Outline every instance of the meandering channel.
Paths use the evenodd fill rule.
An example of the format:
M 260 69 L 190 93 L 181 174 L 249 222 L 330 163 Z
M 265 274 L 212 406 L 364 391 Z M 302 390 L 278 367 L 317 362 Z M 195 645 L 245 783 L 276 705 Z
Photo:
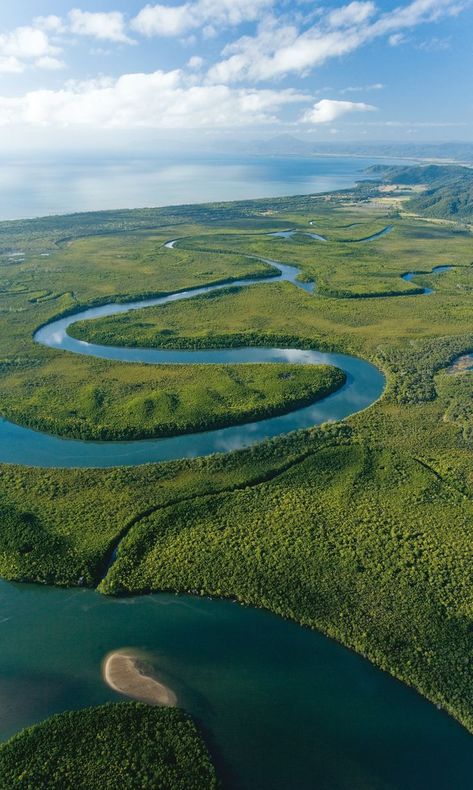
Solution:
M 230 427 L 168 438 L 119 442 L 99 442 L 68 439 L 36 431 L 0 418 L 0 462 L 52 468 L 89 467 L 100 468 L 158 462 L 246 448 L 261 441 L 330 421 L 339 421 L 368 407 L 381 396 L 385 383 L 384 375 L 374 365 L 363 359 L 342 354 L 292 348 L 250 347 L 191 351 L 117 347 L 94 344 L 72 338 L 67 331 L 70 325 L 81 320 L 90 320 L 183 300 L 230 287 L 248 287 L 276 281 L 289 283 L 308 292 L 314 291 L 314 283 L 299 281 L 300 268 L 257 256 L 247 257 L 262 261 L 279 273 L 264 277 L 233 280 L 185 290 L 159 297 L 93 307 L 53 321 L 39 328 L 34 337 L 36 342 L 55 349 L 116 361 L 147 364 L 208 364 L 285 363 L 310 365 L 327 364 L 340 368 L 346 375 L 346 384 L 334 393 L 310 405 L 281 415 Z M 432 274 L 440 274 L 452 267 L 439 265 L 432 270 Z M 419 273 L 411 272 L 401 276 L 406 280 L 412 280 Z M 165 246 L 172 251 L 178 240 L 171 240 Z M 390 226 L 371 238 L 389 232 Z M 424 288 L 422 294 L 432 294 L 432 289 Z
M 38 586 L 9 584 L 0 580 L 0 650 L 1 738 L 56 712 L 118 699 L 112 690 L 101 681 L 100 668 L 105 654 L 133 644 L 153 655 L 161 678 L 176 692 L 179 700 L 203 725 L 220 760 L 226 787 L 236 790 L 285 790 L 289 787 L 326 790 L 336 787 L 389 787 L 407 790 L 469 788 L 473 767 L 470 735 L 458 724 L 415 693 L 353 653 L 321 635 L 262 611 L 238 606 L 229 602 L 163 594 L 124 599 L 107 598 L 90 589 L 64 590 Z M 331 363 L 346 371 L 347 383 L 341 390 L 309 407 L 282 416 L 227 429 L 155 441 L 95 443 L 61 439 L 2 421 L 0 425 L 0 461 L 49 467 L 106 466 L 141 463 L 229 450 L 331 419 L 340 419 L 370 405 L 383 393 L 384 377 L 374 365 L 355 357 L 295 349 L 255 348 L 192 352 L 107 348 L 72 339 L 66 332 L 72 322 L 190 298 L 226 286 L 219 284 L 143 301 L 92 308 L 41 327 L 35 340 L 57 349 L 124 361 L 149 363 L 296 362 L 303 364 Z M 297 281 L 298 269 L 267 260 L 279 273 L 278 278 L 310 291 L 313 286 Z M 261 280 L 245 279 L 232 285 L 256 286 Z
M 382 229 L 368 236 L 358 239 L 329 239 L 317 233 L 303 231 L 296 228 L 275 232 L 268 234 L 273 237 L 277 237 L 287 239 L 292 239 L 297 234 L 304 235 L 321 242 L 331 242 L 329 241 L 345 244 L 352 243 L 357 244 L 370 242 L 378 239 L 390 233 L 394 227 L 393 225 L 388 225 Z M 316 223 L 310 222 L 311 227 Z
M 228 287 L 227 282 L 185 290 L 160 297 L 120 304 L 114 303 L 92 308 L 54 321 L 40 328 L 35 335 L 35 341 L 51 348 L 122 362 L 153 364 L 236 364 L 248 362 L 259 363 L 332 364 L 346 373 L 346 384 L 339 390 L 309 406 L 278 416 L 221 429 L 163 439 L 120 442 L 94 442 L 65 439 L 32 430 L 4 420 L 0 421 L 0 461 L 45 467 L 108 467 L 120 465 L 132 465 L 198 456 L 244 448 L 266 439 L 333 420 L 341 420 L 369 406 L 381 396 L 385 382 L 383 374 L 368 361 L 342 354 L 290 348 L 273 348 L 259 347 L 193 351 L 123 348 L 92 344 L 72 338 L 67 332 L 69 326 L 79 320 L 89 320 L 188 299 Z M 248 278 L 230 282 L 233 287 L 256 286 L 264 282 L 285 281 L 310 293 L 315 284 L 298 281 L 299 268 L 268 259 L 260 258 L 280 274 L 266 278 Z M 171 250 L 175 241 L 166 244 Z
M 431 272 L 409 272 L 402 275 L 402 279 L 408 282 L 413 281 L 416 277 L 424 275 L 432 275 L 437 276 L 446 272 L 450 271 L 454 267 L 451 265 L 440 265 L 432 268 Z M 435 292 L 432 288 L 425 287 L 421 292 L 421 295 L 429 295 Z

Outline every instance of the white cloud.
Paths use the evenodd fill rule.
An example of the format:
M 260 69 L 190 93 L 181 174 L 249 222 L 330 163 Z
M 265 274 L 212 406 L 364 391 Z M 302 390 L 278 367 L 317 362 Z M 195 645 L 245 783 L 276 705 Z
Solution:
M 344 27 L 351 26 L 355 24 L 360 24 L 368 20 L 375 13 L 376 7 L 373 2 L 357 2 L 356 0 L 347 5 L 333 11 L 329 14 L 328 21 L 329 26 L 333 28 Z
M 450 49 L 451 45 L 451 37 L 445 37 L 441 38 L 439 37 L 434 37 L 430 39 L 423 41 L 419 43 L 417 48 L 422 51 L 429 52 L 433 52 L 444 51 Z
M 180 36 L 194 29 L 204 27 L 207 36 L 215 34 L 216 27 L 229 26 L 234 26 L 246 21 L 256 21 L 262 12 L 273 5 L 273 0 L 192 0 L 189 2 L 175 6 L 169 6 L 161 3 L 145 6 L 132 21 L 131 25 L 138 32 L 146 36 Z
M 190 16 L 190 7 L 188 4 L 175 7 L 170 7 L 158 4 L 153 6 L 149 5 L 142 9 L 137 16 L 132 22 L 132 26 L 135 30 L 143 35 L 152 37 L 156 35 L 167 36 L 173 36 L 180 35 L 196 26 Z
M 84 35 L 93 37 L 99 39 L 112 41 L 120 43 L 131 43 L 131 39 L 126 35 L 126 23 L 124 15 L 120 12 L 116 11 L 108 12 L 88 12 L 78 9 L 74 9 L 69 12 L 68 17 L 71 32 L 77 35 Z
M 166 129 L 216 128 L 235 127 L 277 121 L 275 114 L 286 105 L 307 100 L 307 97 L 290 90 L 233 89 L 224 85 L 203 86 L 191 84 L 180 70 L 166 72 L 126 74 L 117 79 L 106 78 L 80 83 L 70 83 L 60 90 L 36 90 L 18 98 L 0 97 L 0 125 L 27 124 L 38 126 L 131 129 L 135 128 Z
M 66 64 L 60 59 L 50 56 L 44 56 L 37 59 L 34 64 L 36 67 L 47 70 L 52 71 L 60 70 L 64 68 Z
M 19 73 L 23 72 L 25 67 L 23 63 L 17 58 L 13 56 L 4 56 L 0 55 L 0 73 L 8 74 L 12 74 Z
M 53 15 L 45 16 L 36 17 L 33 22 L 34 26 L 43 30 L 53 33 L 61 33 L 65 32 L 65 26 L 63 20 L 59 16 Z
M 0 34 L 0 73 L 22 73 L 29 64 L 39 68 L 51 69 L 53 62 L 56 69 L 60 62 L 56 56 L 61 52 L 60 48 L 52 45 L 45 31 L 33 26 L 21 26 L 7 33 Z
M 377 109 L 373 106 L 368 104 L 345 101 L 339 101 L 335 100 L 323 99 L 315 104 L 312 108 L 304 113 L 301 119 L 302 123 L 321 124 L 330 123 L 348 113 L 357 112 L 369 112 Z
M 273 0 L 200 0 L 196 4 L 201 15 L 212 24 L 219 24 L 238 25 L 246 21 L 254 21 L 259 19 L 262 12 L 273 6 Z
M 268 20 L 260 28 L 256 37 L 245 36 L 224 49 L 223 54 L 229 56 L 211 68 L 208 75 L 210 81 L 232 82 L 247 79 L 254 81 L 267 80 L 294 72 L 304 73 L 309 69 L 323 63 L 329 58 L 349 53 L 360 45 L 360 34 L 357 29 L 327 31 L 315 26 L 300 34 L 295 26 L 278 27 L 275 20 Z
M 192 56 L 189 60 L 187 64 L 188 67 L 193 70 L 199 70 L 203 67 L 204 62 L 203 58 L 199 56 Z
M 400 45 L 406 42 L 406 38 L 405 34 L 401 33 L 397 33 L 390 36 L 389 37 L 388 42 L 390 46 L 395 47 Z
M 20 59 L 28 59 L 57 54 L 59 50 L 51 45 L 45 32 L 39 29 L 29 26 L 23 26 L 5 34 L 0 34 L 0 55 L 6 56 L 16 57 Z
M 358 93 L 363 92 L 383 90 L 386 86 L 382 83 L 372 83 L 367 85 L 357 86 L 349 86 L 339 91 L 340 94 L 343 95 L 349 93 Z
M 0 35 L 0 73 L 19 74 L 29 66 L 52 70 L 64 68 L 59 45 L 67 34 L 92 37 L 96 40 L 128 44 L 135 43 L 129 36 L 130 28 L 145 36 L 184 36 L 187 43 L 199 32 L 205 38 L 213 37 L 224 28 L 247 22 L 260 21 L 256 35 L 244 36 L 223 48 L 220 61 L 210 67 L 207 77 L 208 84 L 228 84 L 246 81 L 253 83 L 281 78 L 293 73 L 305 76 L 309 71 L 330 59 L 347 55 L 379 37 L 386 37 L 391 47 L 405 42 L 407 31 L 423 23 L 436 21 L 457 14 L 473 0 L 414 0 L 385 13 L 371 0 L 353 0 L 337 8 L 318 7 L 306 12 L 308 0 L 286 1 L 282 7 L 288 13 L 271 16 L 277 0 L 186 0 L 177 4 L 171 6 L 165 2 L 146 5 L 130 23 L 122 11 L 92 12 L 74 8 L 63 18 L 54 14 L 35 17 L 33 23 Z M 198 71 L 203 67 L 202 59 L 197 55 L 188 62 L 188 69 Z M 431 48 L 442 48 L 441 38 L 433 38 Z
M 373 25 L 372 32 L 373 36 L 386 34 L 404 29 L 411 28 L 424 23 L 437 21 L 446 16 L 456 16 L 466 6 L 466 2 L 459 2 L 456 0 L 414 0 L 406 6 L 399 6 L 392 11 L 384 14 Z
M 424 23 L 437 21 L 443 17 L 458 14 L 463 6 L 456 0 L 414 0 L 410 3 L 375 17 L 377 10 L 372 2 L 353 2 L 319 17 L 317 24 L 301 32 L 295 25 L 281 26 L 276 18 L 264 19 L 255 36 L 245 36 L 223 49 L 223 59 L 210 69 L 208 76 L 210 82 L 234 82 L 243 80 L 262 81 L 282 77 L 291 73 L 305 74 L 311 69 L 333 58 L 349 54 L 379 37 L 390 36 L 390 43 L 396 43 L 392 36 L 400 36 L 403 31 Z

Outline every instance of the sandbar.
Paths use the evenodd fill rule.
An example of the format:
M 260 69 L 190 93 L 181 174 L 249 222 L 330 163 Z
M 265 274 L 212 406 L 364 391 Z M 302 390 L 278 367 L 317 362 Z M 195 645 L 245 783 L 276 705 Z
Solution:
M 128 649 L 114 651 L 108 655 L 103 664 L 103 676 L 106 683 L 117 692 L 138 701 L 157 706 L 173 707 L 178 702 L 175 693 L 154 676 L 152 667 L 147 663 L 145 654 Z

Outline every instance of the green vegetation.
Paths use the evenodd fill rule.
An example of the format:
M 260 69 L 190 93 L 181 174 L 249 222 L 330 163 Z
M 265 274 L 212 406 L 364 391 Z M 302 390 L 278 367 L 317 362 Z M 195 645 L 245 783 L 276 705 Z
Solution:
M 9 237 L 26 235 L 31 249 L 24 262 L 5 262 L 0 268 L 0 358 L 0 410 L 19 408 L 16 419 L 56 430 L 75 431 L 70 410 L 80 408 L 81 430 L 147 431 L 165 412 L 160 400 L 152 421 L 129 407 L 130 400 L 166 389 L 177 393 L 189 414 L 200 399 L 199 368 L 155 369 L 81 358 L 39 347 L 29 340 L 36 326 L 80 304 L 170 290 L 267 271 L 264 265 L 244 257 L 246 253 L 299 265 L 305 279 L 316 279 L 317 291 L 311 295 L 287 283 L 267 283 L 244 289 L 230 288 L 212 296 L 73 326 L 74 335 L 108 344 L 190 348 L 263 344 L 308 347 L 354 353 L 374 361 L 387 373 L 387 391 L 379 402 L 344 423 L 292 434 L 242 452 L 159 465 L 103 470 L 46 470 L 4 465 L 0 470 L 0 573 L 6 578 L 63 584 L 100 584 L 101 591 L 112 594 L 164 589 L 234 597 L 319 629 L 355 649 L 447 709 L 473 731 L 471 660 L 473 645 L 472 566 L 473 480 L 471 374 L 448 375 L 445 370 L 456 355 L 473 348 L 471 296 L 473 291 L 472 238 L 466 227 L 406 216 L 400 203 L 380 197 L 379 186 L 329 196 L 284 199 L 182 209 L 182 227 L 130 230 L 145 221 L 141 212 L 126 213 L 126 234 L 93 237 L 93 231 L 118 228 L 111 215 L 78 220 L 77 228 L 91 236 L 58 248 L 49 258 L 39 258 L 39 224 L 8 227 Z M 280 403 L 296 388 L 314 385 L 314 379 L 278 379 L 278 369 L 225 368 L 217 376 L 233 399 L 237 397 L 233 375 L 250 377 L 241 386 L 250 408 L 271 395 Z M 392 223 L 393 232 L 365 245 L 355 241 Z M 290 240 L 268 236 L 269 231 L 292 227 L 300 231 Z M 313 228 L 331 241 L 322 244 L 303 235 Z M 180 236 L 175 251 L 163 250 L 162 241 Z M 453 270 L 434 277 L 433 266 L 452 264 Z M 410 270 L 420 273 L 410 284 L 400 277 Z M 157 211 L 147 223 L 171 221 Z M 432 296 L 414 295 L 426 286 L 436 289 Z M 117 560 L 109 569 L 110 552 L 119 544 Z M 207 415 L 215 414 L 215 403 L 209 397 Z M 169 409 L 168 426 L 179 418 Z M 53 230 L 42 227 L 43 239 Z
M 376 299 L 319 299 L 286 283 L 280 283 L 238 290 L 212 297 L 198 297 L 184 307 L 178 303 L 136 312 L 125 318 L 118 316 L 86 323 L 80 333 L 82 338 L 105 344 L 114 344 L 119 339 L 120 345 L 152 347 L 203 348 L 248 345 L 293 345 L 360 353 L 371 358 L 384 358 L 390 349 L 399 348 L 403 357 L 411 354 L 411 342 L 421 342 L 423 338 L 433 338 L 462 336 L 467 348 L 471 327 L 471 314 L 468 293 L 462 294 L 457 284 L 460 280 L 459 272 L 455 270 L 437 277 L 419 279 L 437 288 L 439 292 L 428 296 Z M 449 282 L 448 292 L 440 294 Z M 466 273 L 469 277 L 473 272 L 469 267 Z M 249 322 L 248 315 L 254 315 L 255 319 Z
M 375 165 L 369 168 L 367 172 L 371 175 L 379 175 L 385 182 L 409 185 L 415 184 L 428 186 L 433 185 L 448 184 L 457 179 L 467 177 L 472 175 L 472 170 L 468 167 L 456 165 L 451 165 L 428 164 L 424 165 L 398 166 Z
M 422 279 L 409 283 L 401 279 L 402 274 L 413 271 L 425 273 L 426 280 L 434 267 L 440 265 L 453 265 L 459 268 L 468 267 L 472 261 L 471 234 L 464 229 L 433 224 L 429 221 L 407 217 L 395 221 L 390 214 L 375 208 L 341 211 L 345 200 L 341 197 L 338 210 L 321 212 L 315 203 L 311 215 L 316 231 L 329 239 L 332 232 L 340 232 L 339 226 L 349 219 L 358 220 L 360 225 L 357 230 L 361 238 L 371 231 L 379 230 L 394 222 L 393 232 L 368 243 L 349 242 L 353 229 L 344 229 L 344 237 L 328 243 L 316 241 L 303 234 L 298 234 L 289 240 L 264 234 L 233 234 L 226 236 L 217 232 L 184 239 L 177 244 L 180 251 L 191 248 L 207 254 L 220 252 L 224 249 L 237 252 L 243 249 L 251 254 L 298 265 L 307 279 L 315 280 L 317 295 L 330 296 L 340 299 L 363 297 L 418 294 L 425 284 Z M 311 229 L 303 214 L 298 223 L 305 231 Z M 376 224 L 367 221 L 373 213 L 378 219 Z
M 117 301 L 176 290 L 211 282 L 224 282 L 243 277 L 267 277 L 275 274 L 275 270 L 263 263 L 235 253 L 206 256 L 186 251 L 171 251 L 163 246 L 168 237 L 165 231 L 152 233 L 83 238 L 58 249 L 47 257 L 33 252 L 26 260 L 8 259 L 0 267 L 0 412 L 9 418 L 35 428 L 78 438 L 97 439 L 115 439 L 144 438 L 209 428 L 282 412 L 293 406 L 307 403 L 338 384 L 321 380 L 318 373 L 297 370 L 291 379 L 280 378 L 280 371 L 246 369 L 172 368 L 128 367 L 118 363 L 72 356 L 45 348 L 35 343 L 32 337 L 36 328 L 57 315 L 77 311 L 81 305 Z
M 461 427 L 464 441 L 468 447 L 473 448 L 473 412 L 472 405 L 473 375 L 469 370 L 460 375 L 451 375 L 444 371 L 435 380 L 436 388 L 442 400 L 446 404 L 444 415 L 445 420 Z
M 35 368 L 14 369 L 0 384 L 0 402 L 3 414 L 12 420 L 46 432 L 83 439 L 114 440 L 160 437 L 198 431 L 251 421 L 286 412 L 310 403 L 338 389 L 345 381 L 342 371 L 325 366 L 271 365 L 246 364 L 237 366 L 209 365 L 190 366 L 168 365 L 158 368 L 147 365 L 129 366 L 101 361 L 86 361 L 67 355 L 59 369 L 56 360 Z M 23 391 L 22 400 L 18 400 L 18 390 Z
M 229 455 L 217 455 L 202 459 L 178 461 L 166 464 L 99 470 L 29 468 L 7 465 L 0 466 L 0 497 L 2 504 L 2 526 L 0 534 L 0 575 L 10 580 L 39 582 L 64 586 L 82 584 L 90 587 L 98 583 L 106 568 L 108 558 L 118 539 L 145 516 L 160 508 L 212 492 L 231 491 L 274 477 L 304 455 L 311 453 L 318 442 L 324 440 L 326 432 L 322 431 L 313 436 L 303 434 L 284 441 L 265 443 L 256 448 Z M 330 436 L 335 429 L 328 430 Z
M 407 205 L 409 210 L 424 216 L 447 219 L 456 221 L 471 222 L 473 218 L 473 168 L 451 165 L 428 165 L 426 166 L 398 167 L 377 166 L 370 168 L 371 174 L 378 174 L 384 182 L 408 186 L 417 185 L 424 187 L 423 191 L 410 199 Z
M 27 729 L 0 747 L 0 789 L 23 788 L 27 790 L 115 790 L 119 788 L 146 788 L 160 790 L 216 790 L 218 783 L 206 749 L 192 721 L 181 710 L 156 708 L 136 703 L 119 703 L 56 715 L 42 723 Z
M 473 602 L 471 583 L 473 504 L 418 461 L 395 452 L 354 445 L 325 448 L 268 483 L 236 493 L 206 497 L 157 512 L 133 528 L 121 546 L 117 559 L 101 588 L 113 593 L 144 592 L 153 589 L 196 591 L 217 596 L 234 596 L 246 604 L 264 606 L 281 615 L 323 630 L 418 688 L 472 726 L 471 703 L 473 684 L 470 665 L 473 637 L 469 623 Z

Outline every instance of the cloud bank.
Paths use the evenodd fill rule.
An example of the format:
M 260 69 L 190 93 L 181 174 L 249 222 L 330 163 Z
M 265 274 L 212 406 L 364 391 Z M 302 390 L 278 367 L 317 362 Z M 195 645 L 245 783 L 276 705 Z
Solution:
M 148 68 L 96 79 L 65 81 L 59 89 L 56 75 L 53 88 L 34 89 L 15 95 L 0 96 L 0 124 L 92 128 L 123 128 L 176 129 L 241 127 L 253 124 L 302 123 L 318 126 L 336 121 L 349 114 L 371 112 L 376 108 L 364 102 L 339 101 L 327 97 L 328 89 L 311 92 L 287 86 L 300 81 L 331 60 L 345 58 L 378 39 L 393 47 L 410 39 L 416 27 L 458 15 L 472 0 L 412 0 L 386 12 L 373 0 L 355 0 L 335 7 L 317 6 L 302 0 L 189 0 L 173 5 L 148 3 L 133 18 L 120 11 L 93 12 L 74 7 L 62 15 L 37 16 L 30 24 L 0 34 L 0 74 L 15 76 L 24 72 L 53 72 L 66 67 L 68 51 L 75 45 L 96 46 L 97 42 L 107 42 L 107 51 L 137 53 L 154 38 L 176 38 L 176 53 L 195 46 L 199 40 L 207 41 L 204 58 L 194 51 L 185 53 L 185 66 L 157 68 L 155 62 Z M 336 89 L 335 96 L 379 90 L 384 87 L 373 74 L 373 83 Z M 160 49 L 156 46 L 155 61 L 160 64 Z M 224 46 L 219 37 L 225 29 L 227 33 Z
M 374 16 L 379 11 L 373 2 L 352 2 L 323 16 L 317 23 L 302 31 L 295 25 L 280 26 L 277 17 L 269 17 L 262 22 L 256 36 L 244 36 L 224 48 L 222 59 L 209 70 L 209 80 L 229 82 L 251 81 L 256 82 L 271 80 L 293 73 L 302 75 L 332 59 L 347 55 L 376 39 L 388 36 L 399 35 L 401 31 L 438 20 L 444 16 L 458 14 L 463 6 L 453 0 L 414 0 L 409 5 L 399 7 L 390 12 Z
M 225 85 L 191 85 L 182 71 L 175 70 L 169 72 L 157 71 L 149 74 L 141 73 L 123 75 L 115 80 L 107 78 L 69 84 L 61 90 L 37 90 L 18 98 L 0 97 L 0 125 L 27 124 L 41 126 L 113 128 L 134 129 L 138 128 L 159 129 L 215 128 L 236 127 L 277 121 L 276 115 L 284 106 L 307 101 L 307 96 L 291 89 L 275 90 L 236 89 Z
M 242 22 L 258 20 L 263 12 L 273 6 L 273 0 L 198 0 L 180 5 L 172 6 L 162 4 L 146 5 L 131 22 L 131 28 L 145 36 L 180 36 L 194 29 L 210 26 L 211 30 L 206 31 L 212 33 L 216 27 L 240 25 Z

